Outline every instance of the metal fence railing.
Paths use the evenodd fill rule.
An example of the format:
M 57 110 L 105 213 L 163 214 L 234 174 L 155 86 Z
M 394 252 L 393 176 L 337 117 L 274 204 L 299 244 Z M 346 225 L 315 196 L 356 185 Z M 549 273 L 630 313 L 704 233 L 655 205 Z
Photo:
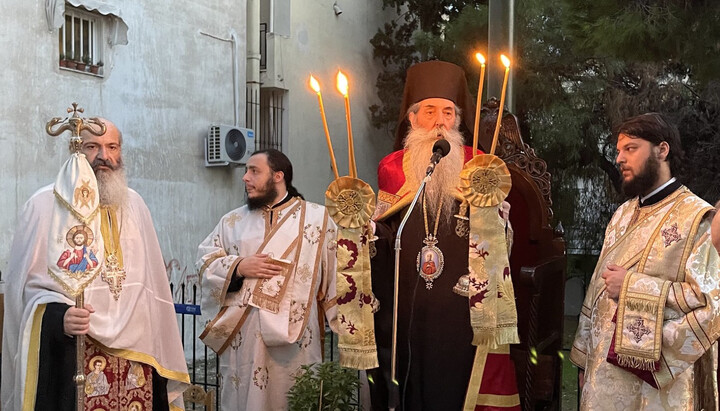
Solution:
M 191 384 L 202 387 L 206 391 L 215 390 L 215 409 L 220 411 L 220 388 L 219 359 L 216 354 L 201 342 L 198 338 L 203 329 L 200 319 L 200 291 L 197 285 L 183 282 L 179 286 L 179 293 L 176 295 L 176 286 L 171 281 L 170 285 L 172 294 L 182 303 L 176 303 L 175 307 L 178 318 Z M 326 326 L 325 341 L 323 352 L 324 361 L 338 361 L 339 357 L 337 345 L 337 336 Z M 358 401 L 355 405 L 358 410 L 362 409 L 360 388 L 355 395 Z M 187 404 L 187 409 L 196 410 L 199 406 Z M 358 379 L 362 374 L 358 372 Z

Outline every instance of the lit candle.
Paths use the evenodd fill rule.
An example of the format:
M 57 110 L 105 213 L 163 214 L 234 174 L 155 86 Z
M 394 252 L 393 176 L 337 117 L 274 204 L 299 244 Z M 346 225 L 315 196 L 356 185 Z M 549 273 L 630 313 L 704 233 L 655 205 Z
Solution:
M 325 135 L 330 157 L 332 169 L 336 180 L 339 178 L 336 162 L 332 145 L 327 124 L 325 112 L 320 90 L 320 86 L 317 80 L 311 75 L 310 78 L 310 85 L 313 90 L 317 93 L 320 111 L 321 116 Z
M 498 110 L 497 120 L 490 153 L 494 155 L 500 130 L 503 110 L 504 105 L 509 73 L 510 66 L 510 62 L 509 58 L 504 55 L 501 55 L 502 62 L 505 67 L 505 72 L 501 95 L 500 104 Z
M 481 109 L 482 99 L 482 92 L 484 83 L 485 69 L 486 68 L 484 56 L 479 52 L 474 55 L 481 64 L 481 70 L 478 88 L 476 103 L 476 113 L 474 126 L 473 143 L 473 156 L 477 155 L 476 151 L 478 146 L 479 132 L 479 125 Z
M 349 167 L 349 173 L 351 178 L 356 178 L 357 174 L 355 162 L 353 138 L 352 133 L 351 118 L 348 89 L 348 78 L 339 70 L 337 77 L 337 90 L 343 95 L 345 103 L 346 121 L 347 125 L 348 145 Z

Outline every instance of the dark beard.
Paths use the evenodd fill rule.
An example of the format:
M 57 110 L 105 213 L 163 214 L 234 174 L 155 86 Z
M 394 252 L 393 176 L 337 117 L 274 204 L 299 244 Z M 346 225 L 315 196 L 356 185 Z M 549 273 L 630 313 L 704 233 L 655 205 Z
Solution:
M 651 154 L 647 161 L 645 163 L 641 171 L 630 181 L 623 180 L 622 187 L 623 192 L 627 197 L 632 198 L 646 193 L 657 183 L 658 179 L 660 164 L 659 160 Z
M 253 198 L 248 197 L 247 202 L 248 208 L 251 210 L 255 210 L 267 205 L 271 205 L 271 204 L 277 197 L 278 193 L 276 188 L 271 179 L 269 179 L 263 188 L 263 194 L 257 197 Z

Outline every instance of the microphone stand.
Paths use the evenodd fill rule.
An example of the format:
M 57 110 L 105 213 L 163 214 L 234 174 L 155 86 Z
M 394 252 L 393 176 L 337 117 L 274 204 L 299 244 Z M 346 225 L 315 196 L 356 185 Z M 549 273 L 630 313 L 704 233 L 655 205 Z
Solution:
M 394 293 L 392 331 L 391 366 L 391 374 L 388 399 L 389 410 L 395 410 L 399 401 L 399 384 L 396 379 L 397 349 L 397 333 L 399 284 L 399 266 L 401 246 L 401 236 L 406 223 L 427 183 L 431 179 L 431 175 L 434 170 L 434 167 L 428 170 L 426 177 L 422 181 L 408 209 L 399 226 L 395 239 L 394 284 Z

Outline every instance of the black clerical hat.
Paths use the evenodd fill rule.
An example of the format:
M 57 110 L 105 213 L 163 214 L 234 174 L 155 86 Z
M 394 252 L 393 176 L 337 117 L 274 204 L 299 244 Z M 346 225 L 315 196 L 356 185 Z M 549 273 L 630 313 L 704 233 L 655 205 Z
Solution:
M 452 63 L 441 61 L 428 61 L 413 65 L 407 70 L 406 79 L 396 132 L 394 151 L 403 148 L 403 141 L 407 134 L 410 126 L 407 116 L 407 110 L 414 104 L 428 98 L 444 98 L 452 101 L 462 110 L 460 130 L 464 137 L 465 145 L 472 145 L 472 131 L 474 126 L 475 112 L 475 103 L 469 92 L 466 77 L 462 68 Z

